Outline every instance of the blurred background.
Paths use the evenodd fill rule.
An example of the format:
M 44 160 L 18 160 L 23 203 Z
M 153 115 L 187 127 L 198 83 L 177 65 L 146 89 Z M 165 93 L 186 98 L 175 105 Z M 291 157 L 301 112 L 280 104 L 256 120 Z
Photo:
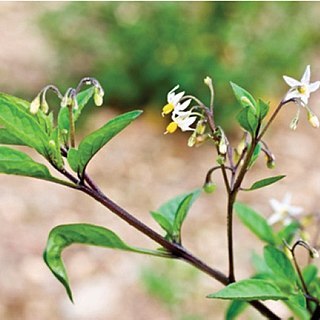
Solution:
M 159 116 L 168 91 L 177 84 L 184 90 L 206 101 L 210 98 L 202 80 L 208 75 L 213 78 L 218 122 L 229 130 L 235 144 L 240 132 L 233 119 L 238 109 L 228 81 L 233 81 L 275 106 L 288 89 L 282 78 L 283 73 L 300 79 L 307 64 L 312 64 L 312 80 L 320 79 L 320 62 L 318 56 L 320 41 L 320 7 L 319 3 L 235 2 L 231 3 L 217 2 L 73 2 L 14 3 L 2 2 L 0 6 L 1 49 L 0 54 L 0 90 L 30 100 L 47 84 L 54 83 L 63 91 L 70 86 L 75 86 L 83 76 L 93 76 L 101 82 L 106 92 L 104 108 L 88 108 L 81 120 L 80 135 L 97 128 L 119 112 L 139 108 L 145 111 L 144 115 L 98 154 L 89 169 L 91 175 L 110 197 L 157 230 L 147 211 L 157 208 L 169 198 L 202 185 L 207 170 L 214 164 L 215 155 L 207 145 L 193 150 L 186 146 L 188 134 L 162 135 L 167 121 Z M 122 319 L 189 320 L 222 319 L 227 303 L 205 299 L 206 295 L 220 288 L 218 283 L 180 263 L 93 248 L 71 247 L 64 255 L 75 297 L 75 305 L 69 303 L 62 287 L 49 272 L 41 257 L 48 233 L 56 224 L 82 222 L 101 224 L 115 231 L 130 244 L 152 247 L 151 243 L 86 196 L 44 182 L 10 176 L 0 176 L 0 237 L 0 318 L 12 320 L 47 319 L 78 320 Z M 287 178 L 273 187 L 250 194 L 241 194 L 241 201 L 245 201 L 266 216 L 272 213 L 267 199 L 274 197 L 281 200 L 289 190 L 293 196 L 293 204 L 304 207 L 306 212 L 317 211 L 317 198 L 320 194 L 319 156 L 315 155 L 319 144 L 318 132 L 309 126 L 303 113 L 297 132 L 290 131 L 288 126 L 297 109 L 291 104 L 279 117 L 273 130 L 267 136 L 269 146 L 278 159 L 274 171 L 267 171 L 263 158 L 258 161 L 254 174 L 248 177 L 247 183 L 271 175 L 288 174 Z M 225 272 L 227 267 L 225 225 L 225 197 L 221 186 L 214 195 L 203 195 L 195 205 L 184 228 L 184 244 L 209 263 Z M 241 278 L 251 274 L 250 259 L 252 249 L 261 252 L 262 245 L 239 223 L 235 228 L 237 276 Z M 314 94 L 310 105 L 318 116 L 319 95 Z M 256 312 L 249 309 L 243 319 L 260 319 Z M 276 303 L 270 304 L 286 317 L 286 309 Z M 216 182 L 221 185 L 221 176 L 216 176 Z

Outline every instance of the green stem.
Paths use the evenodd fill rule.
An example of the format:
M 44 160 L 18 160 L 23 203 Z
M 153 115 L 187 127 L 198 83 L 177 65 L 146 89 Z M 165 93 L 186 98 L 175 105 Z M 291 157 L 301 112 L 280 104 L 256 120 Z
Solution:
M 70 132 L 70 144 L 73 149 L 75 146 L 75 125 L 73 115 L 73 109 L 72 105 L 69 105 L 68 108 L 69 112 L 69 116 Z

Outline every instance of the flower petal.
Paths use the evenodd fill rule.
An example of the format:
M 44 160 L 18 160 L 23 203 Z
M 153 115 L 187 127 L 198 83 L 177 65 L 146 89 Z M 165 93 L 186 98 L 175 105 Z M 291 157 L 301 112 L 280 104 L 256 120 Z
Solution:
M 190 105 L 191 101 L 191 99 L 189 99 L 187 100 L 181 104 L 180 103 L 176 106 L 175 111 L 175 112 L 179 112 L 184 110 Z
M 310 82 L 310 65 L 307 65 L 307 66 L 303 75 L 301 79 L 301 83 L 305 84 L 309 84 Z
M 289 90 L 286 95 L 284 99 L 284 101 L 287 101 L 293 99 L 298 99 L 302 96 L 301 95 L 297 90 Z
M 283 78 L 286 83 L 291 87 L 296 87 L 302 84 L 301 83 L 301 82 L 291 77 L 287 76 L 284 75 Z
M 311 93 L 319 89 L 320 85 L 320 81 L 315 81 L 317 82 L 311 83 L 308 87 L 310 93 Z
M 272 225 L 282 220 L 282 215 L 280 213 L 276 213 L 272 215 L 268 218 L 268 220 L 267 221 L 269 225 Z

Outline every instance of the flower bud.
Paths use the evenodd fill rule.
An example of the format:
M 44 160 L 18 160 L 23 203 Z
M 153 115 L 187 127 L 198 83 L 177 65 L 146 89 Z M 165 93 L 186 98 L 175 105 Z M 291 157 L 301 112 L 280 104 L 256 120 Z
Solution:
M 101 106 L 103 103 L 103 99 L 104 93 L 103 89 L 99 86 L 100 87 L 95 87 L 94 92 L 94 101 L 96 106 Z
M 225 154 L 227 153 L 227 145 L 225 137 L 222 137 L 219 143 L 219 144 L 218 148 L 220 153 L 224 155 Z
M 38 94 L 30 104 L 30 111 L 32 114 L 36 114 L 38 111 L 39 110 L 41 101 L 40 100 L 40 95 Z
M 206 130 L 206 126 L 204 121 L 202 120 L 198 121 L 198 122 L 195 130 L 196 134 L 200 135 L 204 134 L 205 130 Z
M 66 93 L 64 97 L 63 95 L 63 97 L 60 104 L 61 108 L 64 108 L 68 106 L 69 99 L 67 93 Z
M 41 106 L 40 104 L 40 109 L 46 114 L 47 114 L 49 110 L 49 106 L 44 96 L 42 98 Z
M 194 132 L 189 138 L 187 144 L 189 147 L 192 147 L 196 144 L 197 140 L 196 132 Z
M 268 154 L 266 157 L 266 164 L 269 169 L 274 169 L 276 164 L 275 162 L 275 158 L 273 154 Z
M 311 259 L 312 258 L 319 258 L 319 252 L 314 248 L 312 248 L 310 252 Z
M 208 182 L 204 184 L 203 189 L 205 192 L 209 194 L 214 192 L 216 190 L 217 186 L 215 183 L 211 182 Z
M 311 125 L 315 128 L 319 128 L 319 121 L 318 117 L 314 114 L 312 112 L 308 111 L 308 120 Z
M 207 76 L 204 80 L 204 84 L 205 84 L 210 88 L 212 88 L 212 79 L 211 78 Z

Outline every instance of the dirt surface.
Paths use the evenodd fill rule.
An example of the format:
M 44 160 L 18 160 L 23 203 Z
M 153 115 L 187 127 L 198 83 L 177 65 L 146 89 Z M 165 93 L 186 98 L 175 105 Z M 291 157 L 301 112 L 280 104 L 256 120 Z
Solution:
M 173 310 L 149 293 L 141 280 L 144 268 L 154 268 L 156 274 L 166 271 L 166 263 L 158 259 L 107 250 L 74 246 L 67 250 L 64 255 L 75 299 L 74 305 L 68 301 L 63 288 L 50 273 L 41 257 L 49 231 L 58 224 L 81 222 L 100 224 L 116 232 L 129 244 L 153 248 L 157 246 L 83 194 L 46 182 L 12 176 L 0 176 L 0 239 L 0 319 L 15 320 L 90 320 L 137 319 L 172 320 L 183 319 L 184 314 L 199 315 L 193 319 L 222 319 L 226 303 L 205 299 L 206 295 L 220 288 L 220 284 L 199 273 L 192 282 L 186 281 L 184 290 L 192 293 L 181 302 L 181 306 Z M 149 225 L 161 232 L 149 215 L 149 210 L 153 210 L 169 198 L 202 185 L 207 170 L 215 164 L 215 153 L 208 145 L 194 150 L 186 147 L 187 135 L 163 136 L 165 123 L 161 117 L 147 113 L 101 151 L 94 159 L 89 168 L 90 175 L 112 199 Z M 240 198 L 267 216 L 272 214 L 268 202 L 271 197 L 281 200 L 288 190 L 293 194 L 293 204 L 304 207 L 306 212 L 316 210 L 320 194 L 319 151 L 319 131 L 311 128 L 303 118 L 296 132 L 289 131 L 288 125 L 294 114 L 295 106 L 288 106 L 267 138 L 270 148 L 277 157 L 277 166 L 272 172 L 266 168 L 263 159 L 258 161 L 255 172 L 246 181 L 247 185 L 259 178 L 280 174 L 288 174 L 287 178 L 270 188 L 252 193 L 241 193 Z M 0 81 L 1 91 L 16 92 L 16 88 L 26 86 L 39 87 L 48 82 L 53 65 L 49 63 L 54 57 L 35 25 L 37 14 L 43 10 L 52 9 L 52 4 L 33 5 L 2 3 L 0 7 L 0 24 L 2 47 L 0 51 Z M 211 265 L 225 272 L 227 267 L 225 201 L 221 177 L 216 175 L 218 190 L 213 195 L 203 195 L 193 208 L 183 230 L 185 246 Z M 262 244 L 237 222 L 235 229 L 236 269 L 238 278 L 247 277 L 251 272 L 250 261 L 251 249 L 261 252 Z M 107 107 L 101 110 L 95 109 L 86 124 L 85 130 L 90 131 L 101 125 L 117 112 Z M 252 309 L 243 319 L 260 319 Z M 278 303 L 270 304 L 285 316 L 286 312 Z M 180 272 L 186 272 L 178 261 L 173 268 Z M 31 153 L 38 160 L 42 160 Z

